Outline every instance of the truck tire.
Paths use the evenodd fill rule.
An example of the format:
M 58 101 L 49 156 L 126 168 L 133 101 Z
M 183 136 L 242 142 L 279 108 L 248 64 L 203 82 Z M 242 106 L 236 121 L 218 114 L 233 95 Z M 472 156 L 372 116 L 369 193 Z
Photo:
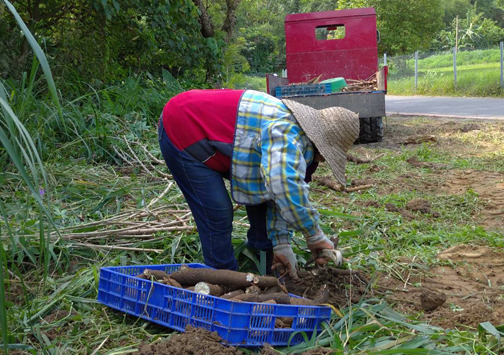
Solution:
M 378 142 L 382 141 L 383 137 L 383 122 L 382 117 L 360 117 L 360 133 L 358 138 L 355 143 L 358 144 L 364 144 Z

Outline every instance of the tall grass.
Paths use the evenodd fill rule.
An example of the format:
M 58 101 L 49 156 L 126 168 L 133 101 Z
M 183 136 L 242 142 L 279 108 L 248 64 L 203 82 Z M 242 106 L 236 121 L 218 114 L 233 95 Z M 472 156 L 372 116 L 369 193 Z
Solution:
M 24 315 L 33 321 L 19 325 L 15 329 L 28 329 L 40 320 L 40 316 L 54 308 L 55 303 L 37 304 L 37 296 L 43 295 L 50 286 L 49 267 L 52 273 L 68 268 L 70 260 L 83 254 L 70 251 L 58 236 L 58 229 L 69 223 L 78 224 L 85 218 L 102 217 L 108 210 L 109 203 L 116 201 L 115 212 L 121 208 L 122 194 L 126 193 L 126 187 L 109 186 L 105 189 L 89 187 L 101 185 L 102 181 L 86 186 L 78 191 L 67 186 L 56 197 L 50 193 L 57 183 L 58 166 L 72 160 L 71 169 L 82 164 L 83 160 L 98 164 L 104 162 L 120 165 L 121 161 L 114 152 L 114 147 L 123 148 L 125 144 L 123 138 L 133 141 L 149 139 L 164 103 L 177 92 L 183 90 L 179 82 L 165 71 L 161 80 L 149 74 L 128 77 L 121 83 L 97 90 L 82 82 L 65 83 L 66 92 L 74 95 L 70 101 L 60 98 L 46 56 L 10 2 L 2 0 L 14 16 L 35 54 L 30 72 L 24 74 L 21 82 L 8 79 L 0 82 L 0 174 L 0 237 L 0 327 L 4 352 L 9 348 L 19 348 L 19 344 L 9 344 L 19 338 L 19 332 L 15 337 L 9 336 L 8 322 L 19 322 L 15 315 L 16 307 L 6 303 L 6 290 L 12 277 L 16 277 L 22 285 L 25 294 Z M 67 215 L 90 200 L 85 198 L 87 192 L 100 192 L 100 199 L 94 207 L 77 217 L 67 219 Z M 46 336 L 35 329 L 31 332 L 45 348 L 53 346 Z M 36 287 L 25 286 L 25 278 L 35 283 Z M 90 258 L 95 257 L 95 252 L 88 253 L 83 257 Z M 142 186 L 142 196 L 149 189 Z M 86 185 L 87 175 L 80 180 Z M 58 206 L 49 205 L 56 199 Z M 43 76 L 37 74 L 42 67 Z M 51 171 L 46 171 L 49 163 Z M 51 240 L 50 235 L 58 237 Z
M 51 253 L 50 226 L 55 227 L 48 205 L 50 189 L 45 169 L 37 147 L 29 132 L 12 107 L 4 85 L 0 81 L 0 105 L 2 109 L 0 116 L 0 142 L 9 159 L 4 160 L 4 164 L 12 163 L 38 206 L 39 240 L 39 260 L 44 282 L 47 278 Z M 17 107 L 21 114 L 25 111 L 27 103 L 32 98 L 36 74 L 39 64 L 42 68 L 47 85 L 58 114 L 59 122 L 66 132 L 66 127 L 59 98 L 47 58 L 35 39 L 12 4 L 7 0 L 2 0 L 14 17 L 35 54 L 31 72 L 21 105 Z M 5 252 L 2 239 L 0 243 L 0 324 L 4 350 L 7 354 L 9 346 L 8 324 L 7 317 L 7 306 L 5 300 L 5 278 L 4 267 L 7 271 L 8 264 L 13 262 L 16 255 L 11 253 L 9 258 Z M 19 241 L 11 235 L 10 241 L 11 246 L 6 249 L 16 252 L 16 245 Z M 7 227 L 9 219 L 2 202 L 0 202 L 4 223 Z M 35 261 L 34 254 L 30 254 L 31 259 Z M 4 171 L 8 167 L 2 166 Z M 23 80 L 23 89 L 26 81 Z

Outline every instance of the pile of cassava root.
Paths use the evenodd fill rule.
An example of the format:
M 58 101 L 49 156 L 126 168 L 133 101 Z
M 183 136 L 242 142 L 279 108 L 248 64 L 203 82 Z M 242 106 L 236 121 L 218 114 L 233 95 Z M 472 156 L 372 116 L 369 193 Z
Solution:
M 312 300 L 303 298 L 290 297 L 286 288 L 279 281 L 276 277 L 270 276 L 260 276 L 249 273 L 245 273 L 227 270 L 219 270 L 199 268 L 190 268 L 184 265 L 180 270 L 169 274 L 160 270 L 145 269 L 142 274 L 135 276 L 140 278 L 159 282 L 171 286 L 185 289 L 206 295 L 210 295 L 219 297 L 233 301 L 244 302 L 253 302 L 275 304 L 300 305 L 306 305 L 311 306 L 324 304 L 328 302 L 329 295 L 326 285 L 322 286 L 316 297 Z

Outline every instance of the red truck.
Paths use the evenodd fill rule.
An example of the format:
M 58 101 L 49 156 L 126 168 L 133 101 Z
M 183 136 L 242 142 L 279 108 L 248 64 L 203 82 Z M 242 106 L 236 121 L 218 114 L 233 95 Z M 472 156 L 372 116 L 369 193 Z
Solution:
M 334 106 L 344 107 L 358 113 L 360 117 L 361 129 L 357 143 L 367 143 L 380 141 L 383 136 L 383 123 L 382 119 L 385 115 L 385 103 L 387 67 L 378 68 L 378 34 L 376 26 L 376 11 L 371 8 L 345 10 L 287 15 L 285 21 L 287 77 L 280 77 L 273 74 L 267 74 L 267 92 L 277 97 L 282 92 L 282 96 L 319 109 Z M 309 91 L 314 85 L 306 85 L 288 86 L 294 83 L 304 83 L 320 76 L 320 80 L 341 77 L 354 84 L 353 91 L 313 93 Z M 363 89 L 356 88 L 354 83 L 376 78 L 374 87 Z M 302 87 L 301 91 L 285 90 Z

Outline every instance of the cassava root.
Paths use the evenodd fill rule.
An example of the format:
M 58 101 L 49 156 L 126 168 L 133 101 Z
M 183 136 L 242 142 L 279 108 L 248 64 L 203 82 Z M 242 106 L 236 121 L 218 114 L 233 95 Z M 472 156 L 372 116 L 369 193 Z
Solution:
M 224 294 L 224 288 L 218 285 L 214 285 L 209 283 L 204 282 L 200 282 L 196 284 L 194 288 L 195 292 L 201 293 L 202 294 L 216 296 L 220 296 Z
M 215 285 L 219 285 L 224 287 L 229 291 L 248 287 L 252 285 L 253 278 L 253 274 L 246 274 L 234 271 L 228 270 L 198 269 L 188 268 L 173 273 L 169 276 L 178 282 L 183 286 L 193 286 L 200 282 L 206 282 Z
M 136 276 L 143 279 L 155 281 L 171 286 L 188 290 L 203 294 L 219 297 L 233 301 L 242 302 L 252 302 L 273 304 L 312 305 L 327 303 L 328 297 L 328 292 L 325 287 L 325 293 L 321 290 L 314 300 L 292 297 L 289 294 L 285 286 L 281 284 L 276 277 L 268 276 L 260 276 L 249 273 L 243 273 L 227 270 L 199 269 L 195 269 L 185 266 L 176 272 L 169 274 L 161 270 L 154 270 L 146 269 L 140 274 Z

